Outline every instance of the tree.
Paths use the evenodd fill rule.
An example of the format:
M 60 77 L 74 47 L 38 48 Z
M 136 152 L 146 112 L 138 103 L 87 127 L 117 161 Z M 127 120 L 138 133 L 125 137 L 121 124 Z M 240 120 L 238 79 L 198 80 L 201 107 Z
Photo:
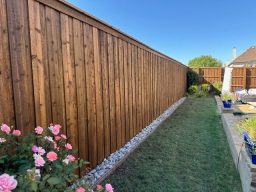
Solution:
M 188 66 L 193 68 L 204 67 L 221 67 L 222 65 L 222 63 L 218 60 L 217 59 L 212 57 L 213 56 L 199 56 L 201 57 L 197 57 L 189 61 Z

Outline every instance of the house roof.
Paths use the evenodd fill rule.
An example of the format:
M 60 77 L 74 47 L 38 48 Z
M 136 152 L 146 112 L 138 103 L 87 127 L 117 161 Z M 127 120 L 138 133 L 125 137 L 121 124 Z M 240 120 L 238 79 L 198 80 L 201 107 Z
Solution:
M 253 46 L 248 49 L 238 57 L 236 59 L 232 61 L 230 65 L 233 64 L 248 64 L 246 63 L 250 64 L 256 62 L 256 46 Z

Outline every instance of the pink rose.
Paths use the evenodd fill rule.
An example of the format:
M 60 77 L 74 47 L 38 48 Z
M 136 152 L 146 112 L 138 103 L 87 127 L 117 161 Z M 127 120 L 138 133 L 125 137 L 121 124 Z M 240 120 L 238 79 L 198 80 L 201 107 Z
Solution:
M 82 187 L 80 187 L 76 189 L 76 192 L 85 192 L 85 189 Z
M 67 139 L 66 135 L 62 134 L 61 133 L 61 137 L 64 139 Z
M 20 136 L 21 135 L 21 131 L 19 130 L 13 130 L 12 134 L 16 136 Z
M 105 187 L 106 191 L 111 192 L 113 192 L 113 186 L 112 188 L 111 184 L 106 184 Z
M 71 150 L 72 150 L 72 145 L 68 143 L 66 145 L 65 143 L 65 148 Z
M 42 134 L 43 132 L 43 128 L 39 126 L 35 128 L 35 132 L 38 134 Z
M 58 124 L 57 125 L 51 126 L 50 131 L 51 129 L 51 131 L 54 135 L 58 135 L 60 131 L 61 126 Z
M 43 147 L 38 147 L 38 154 L 40 155 L 44 155 L 45 153 L 45 149 L 41 148 Z
M 0 191 L 5 192 L 10 192 L 17 187 L 17 180 L 14 179 L 14 176 L 10 176 L 7 174 L 3 174 L 1 175 L 0 176 Z
M 7 134 L 9 134 L 11 130 L 9 126 L 5 124 L 2 124 L 1 126 L 1 130 Z
M 58 141 L 62 138 L 59 136 L 55 136 L 54 139 L 55 137 L 55 141 Z
M 47 157 L 49 161 L 53 161 L 57 160 L 57 154 L 55 152 L 51 151 L 52 152 L 48 152 L 46 156 Z
M 67 155 L 67 159 L 72 162 L 73 161 L 75 161 L 75 157 L 72 155 Z
M 40 155 L 35 153 L 33 156 L 35 160 L 34 162 L 36 167 L 43 167 L 45 163 L 45 162 L 44 158 Z
M 39 152 L 38 151 L 38 147 L 35 145 L 33 146 L 32 147 L 32 151 L 35 153 Z
M 39 155 L 36 155 L 35 153 L 34 157 L 35 161 L 34 162 L 36 167 L 43 167 L 45 163 L 45 160 L 43 159 L 44 158 Z

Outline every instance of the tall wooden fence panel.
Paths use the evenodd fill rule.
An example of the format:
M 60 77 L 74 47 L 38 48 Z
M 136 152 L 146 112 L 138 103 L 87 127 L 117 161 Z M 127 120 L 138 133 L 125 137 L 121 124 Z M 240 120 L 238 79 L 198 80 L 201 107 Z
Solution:
M 196 72 L 198 74 L 199 78 L 199 81 L 202 85 L 202 83 L 206 83 L 211 84 L 215 82 L 222 82 L 223 80 L 224 72 L 224 68 L 218 67 L 203 67 L 201 68 L 192 68 L 192 70 Z
M 57 123 L 63 125 L 63 131 L 69 136 L 74 147 L 79 149 L 79 156 L 90 161 L 93 167 L 108 155 L 122 146 L 159 115 L 169 106 L 182 97 L 186 90 L 186 77 L 187 67 L 176 61 L 154 50 L 140 42 L 98 20 L 84 12 L 61 0 L 0 0 L 0 121 L 13 125 L 25 132 L 32 132 L 35 126 L 40 125 L 45 127 L 51 123 Z
M 231 90 L 234 91 L 238 89 L 245 89 L 256 88 L 256 67 L 234 67 L 232 71 L 232 73 Z M 204 67 L 202 68 L 192 68 L 192 70 L 198 74 L 200 83 L 206 83 L 211 84 L 217 82 L 222 82 L 223 80 L 224 72 L 224 68 L 218 67 Z
M 243 68 L 233 68 L 232 73 L 232 90 L 235 91 L 237 89 L 245 89 L 256 88 L 256 67 L 245 67 Z

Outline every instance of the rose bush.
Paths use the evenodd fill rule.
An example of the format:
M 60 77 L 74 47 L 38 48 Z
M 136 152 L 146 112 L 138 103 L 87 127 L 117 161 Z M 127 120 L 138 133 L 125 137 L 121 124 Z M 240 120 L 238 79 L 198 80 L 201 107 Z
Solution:
M 81 159 L 75 157 L 75 153 L 77 152 L 68 141 L 67 136 L 61 133 L 61 125 L 50 125 L 48 128 L 36 127 L 33 133 L 23 136 L 20 130 L 16 130 L 5 124 L 2 124 L 0 134 L 0 191 L 7 192 L 13 191 L 24 192 L 44 192 L 48 191 L 55 192 L 63 191 L 70 192 L 74 191 L 79 192 L 92 191 L 87 186 L 83 186 L 76 189 L 75 190 L 68 188 L 78 177 L 74 172 L 77 168 L 89 163 Z M 111 192 L 113 191 L 112 187 L 109 183 L 104 190 L 104 188 L 96 191 L 106 191 Z

